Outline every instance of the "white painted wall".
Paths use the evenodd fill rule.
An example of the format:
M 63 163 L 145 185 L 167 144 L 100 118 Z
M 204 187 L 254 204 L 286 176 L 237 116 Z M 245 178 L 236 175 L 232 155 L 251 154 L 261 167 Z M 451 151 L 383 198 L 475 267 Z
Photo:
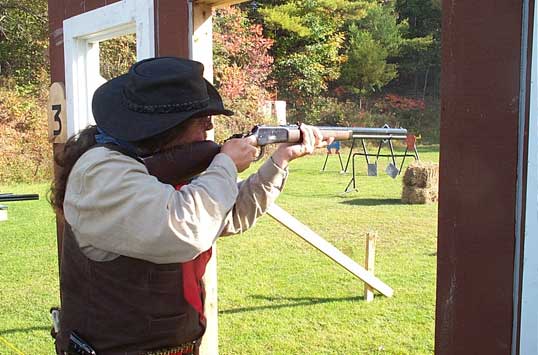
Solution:
M 523 269 L 520 326 L 520 355 L 538 355 L 538 7 L 535 7 L 533 30 L 533 38 L 531 68 L 530 106 L 529 129 L 529 140 L 528 153 L 526 207 L 524 232 L 523 236 L 524 240 Z
M 127 34 L 136 33 L 137 55 L 137 60 L 139 60 L 155 56 L 154 31 L 154 9 L 153 0 L 123 0 L 64 20 L 63 27 L 64 39 L 65 79 L 67 110 L 67 136 L 71 136 L 87 126 L 95 123 L 91 110 L 91 101 L 94 91 L 106 80 L 99 74 L 99 42 L 107 40 Z

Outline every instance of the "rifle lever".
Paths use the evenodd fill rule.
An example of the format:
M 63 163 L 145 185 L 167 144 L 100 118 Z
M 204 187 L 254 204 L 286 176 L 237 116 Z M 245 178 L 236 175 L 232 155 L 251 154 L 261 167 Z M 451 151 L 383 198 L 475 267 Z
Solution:
M 264 156 L 265 152 L 265 146 L 260 146 L 260 151 L 258 155 L 253 161 L 256 162 L 258 161 Z

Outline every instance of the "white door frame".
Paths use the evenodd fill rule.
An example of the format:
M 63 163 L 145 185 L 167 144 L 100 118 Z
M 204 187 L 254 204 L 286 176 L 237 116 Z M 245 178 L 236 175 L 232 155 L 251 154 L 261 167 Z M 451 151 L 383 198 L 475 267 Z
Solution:
M 124 0 L 66 19 L 63 23 L 65 74 L 65 81 L 67 108 L 67 137 L 77 133 L 88 125 L 95 123 L 91 110 L 91 102 L 94 91 L 106 80 L 99 74 L 99 42 L 132 33 L 136 33 L 137 60 L 155 56 L 154 15 L 154 7 L 153 0 Z

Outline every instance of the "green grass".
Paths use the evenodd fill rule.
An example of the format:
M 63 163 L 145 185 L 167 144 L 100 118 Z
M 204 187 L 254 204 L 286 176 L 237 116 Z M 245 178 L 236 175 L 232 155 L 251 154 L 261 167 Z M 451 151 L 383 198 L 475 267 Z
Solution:
M 0 222 L 0 264 L 2 268 L 0 275 L 0 337 L 0 354 L 18 354 L 7 346 L 7 342 L 25 354 L 54 354 L 50 334 L 49 308 L 59 304 L 57 251 L 55 217 L 45 197 L 48 184 L 20 185 L 0 188 L 0 192 L 25 193 L 40 193 L 40 201 L 23 201 L 3 203 L 8 206 L 8 221 Z
M 379 159 L 379 177 L 367 177 L 364 159 L 357 157 L 357 192 L 342 194 L 350 178 L 350 174 L 340 174 L 337 156 L 330 156 L 326 172 L 319 172 L 326 155 L 320 154 L 292 162 L 290 177 L 278 204 L 360 264 L 364 263 L 365 233 L 370 230 L 376 231 L 379 237 L 376 248 L 376 275 L 395 290 L 394 297 L 388 298 L 376 294 L 374 302 L 366 303 L 363 299 L 363 283 L 298 237 L 269 217 L 263 217 L 253 229 L 242 235 L 223 238 L 218 242 L 219 296 L 219 354 L 433 354 L 434 340 L 437 205 L 404 205 L 399 202 L 401 191 L 401 177 L 393 179 L 383 173 L 388 159 Z M 9 202 L 9 220 L 0 224 L 1 261 L 0 286 L 0 354 L 18 354 L 6 345 L 2 338 L 27 355 L 53 353 L 48 308 L 58 304 L 58 287 L 55 225 L 53 213 L 45 200 L 46 185 L 19 185 L 0 188 L 0 192 L 40 193 L 41 201 Z M 438 150 L 436 146 L 419 148 L 422 160 L 438 161 Z

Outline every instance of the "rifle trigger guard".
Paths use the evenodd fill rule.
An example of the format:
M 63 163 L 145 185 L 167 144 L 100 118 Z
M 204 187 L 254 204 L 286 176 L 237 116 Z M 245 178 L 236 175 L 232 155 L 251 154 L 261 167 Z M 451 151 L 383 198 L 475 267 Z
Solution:
M 256 162 L 258 161 L 264 156 L 265 152 L 265 146 L 260 146 L 260 151 L 258 155 L 253 161 Z

